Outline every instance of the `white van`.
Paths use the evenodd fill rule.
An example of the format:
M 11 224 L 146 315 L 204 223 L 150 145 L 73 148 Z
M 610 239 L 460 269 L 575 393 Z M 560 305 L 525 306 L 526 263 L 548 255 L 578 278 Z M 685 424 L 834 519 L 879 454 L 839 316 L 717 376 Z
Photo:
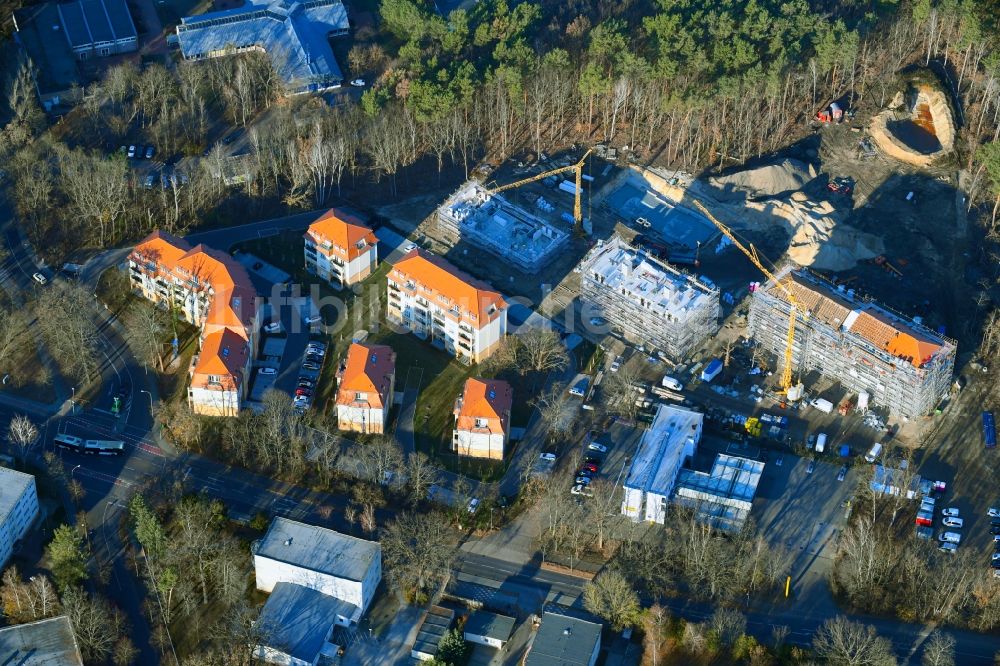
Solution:
M 681 382 L 675 378 L 665 375 L 662 379 L 662 386 L 668 389 L 679 392 L 683 390 L 683 386 Z
M 874 463 L 878 459 L 882 452 L 882 448 L 883 448 L 881 443 L 875 443 L 868 452 L 865 456 L 865 460 L 869 463 Z
M 944 542 L 956 544 L 956 545 L 960 543 L 961 539 L 961 534 L 954 532 L 943 532 L 939 534 L 938 539 L 940 542 Z
M 824 433 L 819 433 L 816 440 L 815 451 L 818 453 L 823 453 L 825 449 L 825 445 L 827 440 L 827 435 Z

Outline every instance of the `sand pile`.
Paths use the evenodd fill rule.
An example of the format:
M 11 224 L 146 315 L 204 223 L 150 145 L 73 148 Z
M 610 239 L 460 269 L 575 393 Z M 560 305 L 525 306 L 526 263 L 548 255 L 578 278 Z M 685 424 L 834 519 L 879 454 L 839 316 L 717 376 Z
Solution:
M 785 159 L 778 163 L 740 171 L 722 176 L 710 177 L 707 182 L 714 189 L 713 198 L 723 202 L 748 200 L 774 197 L 797 191 L 815 178 L 817 174 L 812 165 L 793 159 Z
M 853 268 L 858 262 L 870 259 L 884 252 L 883 240 L 877 236 L 863 232 L 843 222 L 843 215 L 835 210 L 829 202 L 815 202 L 800 190 L 784 196 L 763 200 L 740 202 L 715 199 L 717 188 L 703 181 L 694 181 L 685 195 L 702 200 L 704 204 L 720 221 L 738 231 L 746 229 L 765 233 L 779 229 L 789 237 L 787 257 L 798 264 L 821 270 L 839 271 Z
M 898 161 L 925 168 L 954 150 L 955 126 L 951 108 L 946 94 L 935 85 L 919 82 L 913 84 L 904 92 L 898 92 L 887 109 L 873 118 L 868 129 L 873 141 L 882 152 Z

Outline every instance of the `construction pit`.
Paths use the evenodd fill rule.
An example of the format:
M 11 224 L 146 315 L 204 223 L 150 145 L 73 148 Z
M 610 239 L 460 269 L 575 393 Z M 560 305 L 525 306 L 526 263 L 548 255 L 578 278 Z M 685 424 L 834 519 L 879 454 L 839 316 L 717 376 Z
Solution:
M 905 90 L 897 92 L 887 109 L 873 117 L 868 129 L 873 142 L 886 155 L 905 164 L 921 167 L 929 166 L 953 151 L 955 136 L 954 118 L 945 92 L 934 85 L 924 82 L 913 82 L 908 84 Z

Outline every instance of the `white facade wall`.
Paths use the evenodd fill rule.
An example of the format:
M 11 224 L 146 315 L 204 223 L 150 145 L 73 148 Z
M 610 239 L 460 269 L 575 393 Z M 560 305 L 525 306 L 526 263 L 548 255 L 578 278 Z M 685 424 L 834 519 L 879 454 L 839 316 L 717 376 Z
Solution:
M 505 438 L 502 433 L 474 432 L 463 430 L 454 430 L 454 443 L 456 451 L 459 455 L 495 458 L 502 459 L 504 454 Z
M 341 405 L 337 405 L 338 424 L 349 423 L 354 424 L 360 432 L 383 432 L 385 427 L 388 410 L 380 408 L 369 408 L 357 406 Z M 373 424 L 379 427 L 373 429 Z
M 196 412 L 203 414 L 228 414 L 238 412 L 241 404 L 241 390 L 226 390 L 203 388 L 189 388 L 189 402 L 194 409 L 197 405 Z
M 258 645 L 255 653 L 257 658 L 268 664 L 275 664 L 279 666 L 315 666 L 315 661 L 311 662 L 293 657 L 286 653 L 264 645 Z
M 355 618 L 336 618 L 336 623 L 346 626 L 359 620 L 366 610 L 372 599 L 381 577 L 381 555 L 376 556 L 362 581 L 353 581 L 315 571 L 255 554 L 254 558 L 257 589 L 270 593 L 276 584 L 282 582 L 298 584 L 354 605 L 359 609 Z
M 464 356 L 476 362 L 485 358 L 507 333 L 507 313 L 506 308 L 495 318 L 478 329 L 449 318 L 447 309 L 416 294 L 410 294 L 402 289 L 394 289 L 390 280 L 389 289 L 389 317 L 395 320 L 393 295 L 398 294 L 400 298 L 398 302 L 401 318 L 394 323 L 401 324 L 420 337 L 431 337 L 442 341 L 448 353 L 459 357 Z M 421 311 L 426 312 L 426 316 L 422 318 L 416 314 Z
M 13 552 L 14 544 L 25 535 L 37 518 L 39 509 L 36 486 L 32 476 L 30 482 L 23 491 L 0 526 L 0 568 L 6 565 Z M 3 475 L 0 473 L 0 483 L 4 482 Z

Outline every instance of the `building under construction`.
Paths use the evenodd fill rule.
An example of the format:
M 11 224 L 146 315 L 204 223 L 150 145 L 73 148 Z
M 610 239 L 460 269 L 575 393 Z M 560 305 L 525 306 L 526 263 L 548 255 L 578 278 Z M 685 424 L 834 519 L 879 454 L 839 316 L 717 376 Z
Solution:
M 956 342 L 870 301 L 856 297 L 853 290 L 834 285 L 807 271 L 786 269 L 775 276 L 792 293 L 802 314 L 797 319 L 793 349 L 793 369 L 800 374 L 814 370 L 838 382 L 850 392 L 866 392 L 871 402 L 888 409 L 893 415 L 910 418 L 929 413 L 947 391 L 951 382 L 956 353 Z M 770 282 L 753 291 L 748 324 L 750 335 L 766 349 L 780 357 L 785 353 L 791 305 L 787 294 L 779 285 Z
M 514 264 L 527 272 L 536 272 L 547 264 L 558 250 L 568 242 L 569 233 L 553 226 L 522 208 L 513 205 L 500 195 L 490 193 L 477 181 L 468 181 L 439 208 L 438 217 L 443 229 L 458 239 L 469 241 Z M 539 198 L 535 204 L 546 210 L 551 209 L 552 205 Z
M 615 235 L 610 241 L 597 245 L 584 257 L 578 269 L 581 274 L 581 296 L 590 313 L 602 316 L 626 341 L 660 351 L 676 360 L 683 359 L 707 338 L 717 332 L 720 307 L 719 290 L 679 271 L 630 246 Z

